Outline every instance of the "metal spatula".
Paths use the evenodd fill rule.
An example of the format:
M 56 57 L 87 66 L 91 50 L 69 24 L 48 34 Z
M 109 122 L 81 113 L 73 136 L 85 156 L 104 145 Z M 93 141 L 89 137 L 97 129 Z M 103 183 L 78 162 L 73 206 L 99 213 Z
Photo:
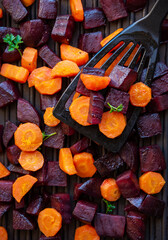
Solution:
M 129 68 L 133 68 L 137 67 L 138 79 L 139 81 L 145 64 L 147 64 L 147 70 L 145 84 L 150 85 L 154 72 L 157 55 L 158 51 L 159 43 L 159 32 L 161 23 L 165 16 L 168 11 L 168 0 L 158 0 L 149 14 L 142 19 L 134 23 L 118 35 L 103 47 L 85 66 L 89 67 L 93 67 L 109 52 L 119 43 L 122 42 L 123 44 L 120 48 L 116 50 L 108 60 L 103 64 L 102 68 L 106 70 L 126 47 L 131 41 L 133 43 L 132 47 L 125 54 L 118 64 L 123 66 L 126 61 L 136 46 L 139 45 L 139 47 L 134 57 L 129 66 Z M 74 79 L 65 91 L 61 97 L 54 110 L 55 117 L 59 119 L 63 122 L 67 124 L 76 130 L 80 133 L 84 135 L 103 146 L 107 149 L 112 152 L 118 152 L 123 145 L 127 139 L 136 122 L 141 111 L 141 108 L 135 108 L 129 120 L 128 120 L 126 128 L 120 136 L 114 139 L 110 139 L 105 136 L 99 131 L 98 126 L 89 126 L 85 127 L 80 125 L 72 119 L 69 112 L 65 109 L 65 105 L 67 101 L 71 95 L 75 90 L 79 79 L 80 72 Z M 141 58 L 137 66 L 137 60 L 141 54 Z

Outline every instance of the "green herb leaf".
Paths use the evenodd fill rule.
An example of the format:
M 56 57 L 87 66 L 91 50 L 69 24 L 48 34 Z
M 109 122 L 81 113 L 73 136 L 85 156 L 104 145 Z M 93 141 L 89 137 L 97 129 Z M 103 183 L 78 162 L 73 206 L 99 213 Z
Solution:
M 21 56 L 22 58 L 22 54 L 20 50 L 19 49 L 19 44 L 23 43 L 22 38 L 20 35 L 15 36 L 12 34 L 7 34 L 3 39 L 3 41 L 9 45 L 8 49 L 9 53 L 11 51 L 15 51 L 13 50 L 17 49 Z
M 112 213 L 115 208 L 115 205 L 114 204 L 110 202 L 105 199 L 102 200 L 105 202 L 106 206 L 106 213 Z
M 115 112 L 113 111 L 120 112 L 122 111 L 124 106 L 122 105 L 124 104 L 120 104 L 117 108 L 113 106 L 108 102 L 109 103 L 107 103 L 110 108 L 110 113 Z
M 53 136 L 57 134 L 57 132 L 51 133 L 52 134 L 47 134 L 44 132 L 42 132 L 43 140 L 44 141 L 51 137 L 52 136 Z

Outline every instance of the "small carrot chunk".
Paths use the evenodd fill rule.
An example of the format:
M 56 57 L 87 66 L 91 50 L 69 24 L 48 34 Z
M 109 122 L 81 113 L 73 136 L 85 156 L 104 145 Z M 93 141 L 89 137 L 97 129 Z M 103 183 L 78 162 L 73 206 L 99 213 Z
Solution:
M 100 238 L 97 233 L 95 229 L 95 228 L 90 225 L 84 225 L 82 226 L 77 228 L 75 232 L 75 236 L 74 240 L 100 240 Z
M 89 110 L 90 98 L 91 97 L 82 96 L 80 97 L 79 97 L 72 102 L 69 108 L 70 114 L 72 118 L 73 119 L 78 123 L 84 126 L 88 126 L 91 125 L 91 124 L 87 122 Z
M 92 177 L 95 173 L 97 170 L 93 163 L 94 163 L 94 161 L 93 157 L 91 153 L 83 152 L 81 153 L 75 154 L 74 157 L 74 164 L 77 171 L 77 175 L 83 178 L 90 177 Z
M 48 109 L 47 107 L 43 116 L 44 120 L 44 123 L 48 126 L 53 127 L 57 126 L 60 122 L 60 120 L 54 117 L 53 112 L 54 107 L 48 107 Z
M 0 19 L 3 18 L 3 11 L 1 7 L 0 10 Z
M 20 202 L 22 200 L 23 196 L 25 196 L 28 191 L 29 193 L 29 191 L 38 180 L 38 179 L 30 175 L 25 175 L 21 177 L 18 177 L 13 184 L 13 187 L 12 192 L 13 196 L 17 202 Z
M 80 70 L 77 64 L 74 62 L 68 60 L 64 60 L 59 62 L 58 62 L 52 70 L 51 75 L 52 78 L 57 77 L 72 77 L 79 73 L 80 71 Z
M 23 169 L 30 171 L 36 171 L 42 168 L 44 163 L 44 158 L 41 152 L 37 151 L 31 152 L 26 152 L 22 151 L 18 160 Z
M 8 240 L 8 234 L 5 228 L 1 226 L 0 227 L 0 239 L 3 240 Z
M 15 65 L 5 63 L 5 64 L 2 65 L 0 74 L 5 77 L 11 80 L 21 83 L 25 83 L 27 80 L 29 75 L 29 71 L 26 69 L 22 67 L 19 67 Z
M 81 74 L 80 77 L 83 83 L 87 89 L 94 91 L 98 91 L 103 89 L 107 87 L 109 84 L 111 80 L 109 77 L 98 76 L 86 74 Z
M 14 134 L 15 144 L 18 147 L 23 151 L 30 151 L 30 152 L 34 151 L 42 144 L 43 140 L 43 138 L 42 133 L 40 129 L 36 124 L 30 123 L 23 123 L 25 124 L 20 124 L 18 128 L 17 129 Z
M 81 50 L 81 49 L 65 44 L 61 44 L 60 48 L 61 54 L 61 59 L 64 60 L 69 60 L 74 62 L 79 66 L 84 65 L 88 62 L 89 58 L 89 54 L 86 52 Z
M 70 6 L 72 15 L 75 21 L 80 22 L 82 22 L 84 19 L 84 13 L 83 6 L 81 0 L 70 0 Z
M 130 96 L 130 101 L 133 106 L 144 107 L 149 103 L 152 97 L 152 93 L 151 88 L 146 85 L 143 83 L 141 82 L 140 82 L 133 84 L 130 88 L 129 92 Z
M 165 184 L 165 180 L 164 179 L 160 173 L 152 172 L 146 172 L 148 173 L 144 173 L 139 179 L 139 181 L 140 189 L 141 189 L 148 194 L 156 194 L 160 192 Z
M 101 46 L 103 47 L 111 40 L 115 37 L 121 32 L 123 31 L 123 28 L 120 28 L 118 29 L 109 35 L 100 42 Z
M 60 91 L 62 87 L 62 78 L 55 78 L 53 79 L 48 80 L 44 81 L 41 81 L 38 79 L 35 80 L 35 88 L 40 94 L 47 95 L 52 95 Z
M 43 82 L 41 81 L 45 81 L 51 79 L 51 69 L 45 66 L 38 68 L 32 71 L 28 79 L 28 83 L 29 87 L 31 87 L 35 85 L 35 81 L 38 81 L 36 80 Z
M 80 93 L 76 92 L 75 93 L 72 100 L 73 101 L 79 97 L 80 95 Z
M 21 1 L 25 7 L 28 7 L 32 5 L 35 1 L 36 0 L 21 0 Z
M 61 148 L 59 152 L 59 165 L 62 171 L 63 171 L 69 175 L 73 175 L 77 173 L 73 160 L 72 153 L 71 154 L 70 148 Z
M 118 112 L 114 112 L 110 113 L 110 111 L 103 113 L 101 123 L 99 124 L 99 128 L 100 132 L 101 132 L 107 137 L 112 139 L 118 137 L 123 131 L 126 126 L 126 119 L 124 115 L 122 113 Z
M 56 209 L 52 208 L 46 208 L 40 212 L 38 216 L 38 225 L 41 232 L 47 237 L 51 237 L 55 236 L 60 229 L 61 229 L 62 225 L 62 217 L 61 215 Z
M 38 53 L 37 49 L 29 47 L 26 47 L 24 50 L 21 60 L 21 63 L 22 67 L 23 67 L 27 69 L 28 69 L 29 72 L 31 72 L 35 69 L 37 68 L 37 61 Z
M 10 175 L 10 171 L 0 162 L 0 178 L 2 178 Z
M 107 178 L 109 179 L 105 179 L 101 185 L 100 188 L 102 197 L 107 200 L 110 201 L 116 201 L 120 198 L 121 194 L 118 187 L 116 183 L 116 180 L 112 178 Z

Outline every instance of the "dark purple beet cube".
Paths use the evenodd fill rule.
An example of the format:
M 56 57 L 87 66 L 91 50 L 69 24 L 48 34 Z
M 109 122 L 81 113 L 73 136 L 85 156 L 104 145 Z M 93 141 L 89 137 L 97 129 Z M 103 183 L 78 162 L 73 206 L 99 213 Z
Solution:
M 4 214 L 5 213 L 10 209 L 11 205 L 12 204 L 9 204 L 1 202 L 0 205 L 0 219 Z
M 48 66 L 52 68 L 60 61 L 62 60 L 58 57 L 57 56 L 47 45 L 44 45 L 41 49 L 40 47 L 39 54 L 39 55 L 42 59 Z
M 102 183 L 102 179 L 100 178 L 90 178 L 90 179 L 86 181 L 79 187 L 79 191 L 83 194 L 94 197 L 95 198 L 101 198 L 100 186 Z
M 81 200 L 82 201 L 78 201 L 73 211 L 73 216 L 80 221 L 86 224 L 91 224 L 96 213 L 97 208 L 97 204 Z
M 90 29 L 106 25 L 106 19 L 104 14 L 101 8 L 89 8 L 84 11 L 84 18 L 83 25 L 84 29 Z
M 100 0 L 100 3 L 105 14 L 108 20 L 108 21 L 112 21 L 122 18 L 127 17 L 128 15 L 124 5 L 124 1 L 122 0 Z
M 3 150 L 3 137 L 2 139 L 3 135 L 3 129 L 4 129 L 3 125 L 0 125 L 0 154 Z
M 74 32 L 75 25 L 74 18 L 72 16 L 68 15 L 61 15 L 63 16 L 58 16 L 56 19 L 55 25 L 54 25 L 51 36 L 53 40 L 57 42 L 64 43 L 68 44 L 71 40 Z
M 73 136 L 71 135 L 75 134 L 75 130 L 68 125 L 62 122 L 61 121 L 61 126 L 64 134 L 68 136 Z
M 110 177 L 113 171 L 114 171 L 118 169 L 122 166 L 123 166 L 123 161 L 119 155 L 119 154 L 112 153 L 108 153 L 103 156 L 102 156 L 95 161 L 94 160 L 94 164 L 97 170 L 101 176 L 101 177 L 105 178 L 103 177 Z
M 139 196 L 131 198 L 127 198 L 127 202 L 128 200 L 130 204 L 138 209 L 141 205 L 146 196 L 147 195 L 143 192 L 140 192 Z
M 91 91 L 90 95 L 90 99 L 89 110 L 88 117 L 87 121 L 92 124 L 99 124 L 101 121 L 104 108 L 104 99 L 103 95 L 99 92 L 97 92 Z
M 165 74 L 165 75 L 155 80 L 151 85 L 152 93 L 153 97 L 155 97 L 163 94 L 164 93 L 168 92 L 168 74 Z
M 25 207 L 25 201 L 23 197 L 21 201 L 22 202 L 17 202 L 15 199 L 15 208 L 16 210 L 21 209 Z
M 103 38 L 102 33 L 103 32 L 95 32 L 91 33 L 85 33 L 80 35 L 79 38 L 78 46 L 80 49 L 89 53 L 97 53 L 101 48 L 100 42 L 101 42 Z
M 160 112 L 168 109 L 168 94 L 163 94 L 165 95 L 158 96 L 153 98 L 147 106 L 147 108 L 148 112 L 153 113 Z
M 124 198 L 128 198 L 135 197 L 139 195 L 140 191 L 138 180 L 135 174 L 130 170 L 126 171 L 118 176 L 116 182 L 118 186 L 120 191 Z
M 9 121 L 8 120 L 5 124 L 3 134 L 3 143 L 6 148 L 8 145 L 8 144 L 13 137 L 14 134 L 17 128 L 17 126 L 13 123 Z
M 37 12 L 38 18 L 47 19 L 54 19 L 54 21 L 57 15 L 57 10 L 58 4 L 57 0 L 39 0 L 38 9 L 38 14 Z
M 47 175 L 48 169 L 48 164 L 45 160 L 43 167 L 39 170 L 36 172 L 35 176 L 38 180 L 39 181 L 35 184 L 38 186 L 45 185 L 47 181 L 48 173 Z
M 21 56 L 18 50 L 16 49 L 15 49 L 12 51 L 8 51 L 9 46 L 8 48 L 7 46 L 6 48 L 2 55 L 2 59 L 4 63 L 12 63 L 20 60 L 21 58 Z
M 19 98 L 19 94 L 20 95 L 18 90 L 14 83 L 8 80 L 5 81 L 1 83 L 0 84 L 0 107 L 3 107 L 15 101 Z
M 137 0 L 139 1 L 135 0 L 126 0 L 126 7 L 127 11 L 131 11 L 136 12 L 143 9 L 147 3 L 147 0 Z
M 97 213 L 95 217 L 94 224 L 94 226 L 98 235 L 104 237 L 121 238 L 123 238 L 125 229 L 126 220 L 124 216 L 114 215 L 105 214 L 101 213 Z
M 167 43 L 168 41 L 168 19 L 164 19 L 163 23 L 162 21 L 161 30 L 161 37 L 160 42 L 163 43 Z
M 11 202 L 12 200 L 12 191 L 13 181 L 7 180 L 0 180 L 0 202 Z
M 65 173 L 60 169 L 59 164 L 58 162 L 54 161 L 53 162 L 49 161 L 48 164 L 47 178 L 47 182 L 46 185 L 49 186 L 53 186 L 66 187 L 67 185 L 67 177 L 66 173 Z
M 130 211 L 127 215 L 126 222 L 127 220 L 127 225 L 126 229 L 127 235 L 130 240 L 139 240 L 137 239 L 145 240 L 145 222 L 144 215 L 141 213 L 134 211 Z
M 90 96 L 90 94 L 91 90 L 87 89 L 80 78 L 79 78 L 76 89 L 76 93 L 77 92 L 85 96 Z
M 117 65 L 116 65 L 111 72 L 109 76 L 111 79 L 109 86 L 112 87 L 119 89 L 123 91 L 127 92 L 132 84 L 136 81 L 137 77 L 137 72 L 129 68 L 123 66 Z
M 11 172 L 13 172 L 18 174 L 25 175 L 30 174 L 30 172 L 26 170 L 25 170 L 20 166 L 18 166 L 11 164 L 6 168 Z
M 70 224 L 72 219 L 72 212 L 71 208 L 70 195 L 66 193 L 59 193 L 51 195 L 51 207 L 56 209 L 62 216 L 62 219 L 65 224 Z
M 60 233 L 57 233 L 56 236 L 52 237 L 46 237 L 46 236 L 42 234 L 39 239 L 40 240 L 61 240 L 61 236 Z
M 127 204 L 124 209 L 124 211 L 128 212 L 127 213 L 131 211 L 138 211 L 138 209 L 134 206 L 131 204 Z
M 161 62 L 157 62 L 156 65 L 154 74 L 153 79 L 159 78 L 160 77 L 168 73 L 168 67 L 165 63 Z
M 47 109 L 45 108 L 51 107 L 55 107 L 56 104 L 59 99 L 59 94 L 55 93 L 57 94 L 51 95 L 40 95 L 40 109 L 45 111 Z
M 14 210 L 13 211 L 13 229 L 16 230 L 33 230 L 35 226 L 35 225 L 31 218 L 25 214 L 21 212 Z
M 13 34 L 15 36 L 20 35 L 20 30 L 18 28 L 6 27 L 0 27 L 0 43 L 3 43 L 3 38 L 8 34 Z
M 88 147 L 89 147 L 90 143 L 90 141 L 87 137 L 83 137 L 83 138 L 70 147 L 70 149 L 73 155 L 74 155 L 83 151 Z
M 66 111 L 69 111 L 69 108 L 73 100 L 73 98 L 76 92 L 74 91 L 70 96 L 65 104 L 65 107 Z
M 21 151 L 16 145 L 12 145 L 8 147 L 7 147 L 6 151 L 8 160 L 9 160 L 9 162 L 15 165 L 16 164 L 18 164 L 18 161 Z
M 155 113 L 151 114 L 145 114 L 139 117 L 138 122 L 137 120 L 137 125 L 138 133 L 141 138 L 145 138 L 154 136 L 162 133 L 162 130 L 160 117 L 158 113 Z
M 26 213 L 32 215 L 38 215 L 43 208 L 44 204 L 44 203 L 43 199 L 41 195 L 37 195 L 39 196 L 35 196 L 31 201 L 28 206 L 26 210 Z
M 156 171 L 161 171 L 165 169 L 166 169 L 166 164 L 164 156 L 159 146 L 157 145 L 151 145 L 149 146 L 145 146 L 140 148 L 139 150 L 140 158 L 141 172 L 146 172 L 151 171 L 155 172 Z
M 47 134 L 51 134 L 56 132 L 57 134 L 54 135 L 49 138 L 43 142 L 43 144 L 46 148 L 47 147 L 58 149 L 63 148 L 64 140 L 64 136 L 61 126 L 61 124 L 57 125 L 59 126 L 53 127 L 45 126 L 45 133 Z
M 82 194 L 82 193 L 79 188 L 81 188 L 79 187 L 83 184 L 81 183 L 77 183 L 77 185 L 76 183 L 74 187 L 73 198 L 74 200 L 78 200 Z

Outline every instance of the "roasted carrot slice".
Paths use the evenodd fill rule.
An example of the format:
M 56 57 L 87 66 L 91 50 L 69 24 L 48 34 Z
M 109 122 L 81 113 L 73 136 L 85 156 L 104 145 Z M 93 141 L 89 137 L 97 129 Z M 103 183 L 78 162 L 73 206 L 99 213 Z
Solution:
M 74 62 L 79 66 L 84 65 L 88 62 L 89 58 L 89 54 L 86 52 L 81 50 L 81 49 L 65 44 L 61 44 L 60 48 L 61 54 L 61 59 L 64 60 L 69 60 Z
M 82 226 L 77 228 L 75 232 L 75 236 L 74 240 L 100 240 L 100 238 L 97 233 L 95 229 L 95 228 L 90 225 L 84 225 Z
M 10 175 L 10 171 L 0 162 L 0 178 L 6 177 L 6 176 Z
M 36 124 L 30 123 L 26 123 L 24 124 L 20 124 L 18 128 L 17 129 L 14 134 L 15 144 L 17 146 L 23 151 L 34 151 L 42 144 L 43 140 L 43 138 L 42 133 L 40 129 Z
M 51 79 L 51 69 L 47 67 L 43 66 L 43 67 L 38 68 L 34 70 L 33 70 L 28 79 L 28 83 L 29 87 L 31 87 L 35 85 L 35 81 L 39 80 L 40 81 L 45 81 Z
M 40 212 L 38 216 L 38 225 L 41 232 L 47 237 L 51 237 L 55 236 L 60 229 L 61 229 L 62 225 L 62 217 L 61 215 L 56 209 L 52 208 L 46 208 Z
M 5 228 L 1 226 L 0 227 L 0 239 L 3 240 L 8 240 L 8 234 Z
M 80 70 L 77 64 L 74 62 L 68 60 L 65 60 L 58 62 L 52 70 L 51 75 L 52 78 L 59 77 L 71 77 L 75 76 L 79 71 L 80 73 Z
M 0 19 L 3 18 L 3 11 L 1 7 L 0 10 Z
M 70 0 L 70 5 L 72 16 L 74 17 L 75 21 L 80 22 L 82 22 L 84 19 L 84 13 L 83 6 L 81 0 Z
M 61 148 L 59 152 L 59 165 L 62 171 L 63 171 L 69 175 L 73 175 L 77 173 L 76 169 L 75 168 L 75 164 L 74 166 L 72 154 L 70 150 L 70 148 Z
M 75 93 L 72 100 L 73 101 L 79 97 L 80 95 L 80 93 L 76 92 Z
M 22 151 L 20 155 L 19 160 L 18 160 L 23 169 L 30 171 L 36 171 L 42 168 L 44 163 L 44 158 L 41 152 L 37 151 L 31 152 L 26 152 Z
M 35 1 L 36 0 L 21 0 L 21 2 L 22 2 L 24 6 L 28 7 L 32 5 Z
M 101 132 L 107 137 L 112 139 L 120 135 L 123 131 L 126 125 L 126 120 L 125 116 L 121 113 L 119 112 L 114 112 L 110 113 L 110 111 L 103 113 L 101 123 L 99 124 L 99 128 L 100 132 Z
M 21 177 L 18 177 L 13 184 L 13 187 L 12 192 L 13 196 L 17 202 L 20 202 L 27 192 L 29 192 L 29 191 L 38 180 L 38 179 L 30 175 L 25 175 Z
M 94 163 L 94 161 L 93 157 L 91 153 L 83 152 L 81 153 L 75 154 L 74 157 L 74 164 L 77 171 L 77 175 L 83 178 L 90 177 L 92 177 L 95 173 L 97 170 L 93 163 Z
M 86 74 L 81 74 L 80 77 L 82 81 L 86 88 L 90 90 L 97 91 L 101 90 L 107 87 L 109 84 L 111 80 L 109 77 L 98 76 Z
M 148 194 L 156 194 L 160 192 L 165 184 L 165 180 L 164 179 L 160 173 L 152 172 L 146 172 L 148 173 L 144 173 L 139 179 L 139 181 L 140 189 L 141 189 Z
M 22 67 L 23 67 L 27 69 L 28 69 L 29 72 L 31 72 L 35 69 L 37 68 L 37 61 L 38 53 L 37 49 L 29 47 L 26 47 L 24 50 L 21 60 L 21 63 Z
M 79 97 L 72 102 L 69 108 L 70 114 L 72 118 L 73 119 L 80 124 L 84 126 L 88 126 L 91 125 L 91 124 L 87 122 L 89 110 L 90 98 L 91 97 L 82 96 L 80 97 Z
M 5 63 L 5 64 L 2 65 L 0 74 L 5 77 L 11 80 L 21 83 L 25 83 L 27 80 L 29 75 L 29 71 L 26 69 L 22 67 L 19 67 L 15 65 Z
M 121 32 L 123 31 L 123 28 L 120 28 L 118 29 L 109 35 L 100 42 L 101 46 L 103 47 L 111 40 L 115 37 Z
M 140 82 L 133 84 L 130 88 L 129 92 L 130 96 L 130 101 L 133 106 L 144 107 L 149 103 L 152 97 L 152 93 L 151 88 L 146 85 L 143 83 L 141 82 Z
M 60 120 L 54 117 L 53 112 L 54 107 L 48 107 L 48 109 L 47 107 L 43 116 L 44 120 L 44 123 L 48 126 L 52 127 L 57 126 L 60 122 Z
M 116 201 L 120 198 L 121 194 L 118 187 L 116 183 L 116 180 L 112 178 L 107 178 L 109 179 L 105 179 L 101 185 L 100 188 L 102 197 L 107 200 L 110 201 Z
M 35 87 L 37 91 L 41 94 L 46 95 L 52 95 L 60 91 L 62 87 L 62 78 L 56 78 L 48 80 L 44 81 L 41 81 L 38 79 L 35 80 Z

